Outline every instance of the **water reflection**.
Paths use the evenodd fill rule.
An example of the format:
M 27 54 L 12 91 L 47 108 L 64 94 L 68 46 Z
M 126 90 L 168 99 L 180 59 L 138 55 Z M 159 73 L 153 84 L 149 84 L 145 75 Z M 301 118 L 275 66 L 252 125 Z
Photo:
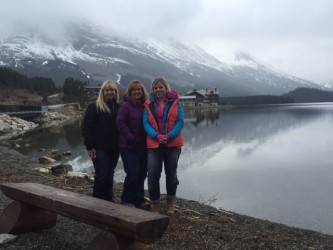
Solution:
M 190 120 L 186 125 L 185 133 L 186 143 L 181 160 L 180 182 L 179 195 L 204 202 L 212 198 L 216 199 L 215 205 L 237 212 L 290 225 L 312 229 L 333 234 L 333 216 L 330 212 L 333 208 L 333 196 L 329 193 L 333 186 L 333 136 L 331 132 L 333 121 L 333 105 L 314 105 L 312 106 L 285 106 L 226 111 L 219 112 L 218 122 L 207 123 L 207 119 L 195 124 Z
M 332 110 L 323 108 L 320 106 L 316 108 L 310 107 L 301 107 L 296 106 L 288 107 L 283 106 L 281 107 L 273 107 L 250 109 L 223 111 L 219 111 L 214 109 L 208 110 L 196 110 L 186 113 L 187 117 L 185 125 L 184 134 L 186 141 L 186 148 L 193 150 L 202 149 L 212 145 L 216 148 L 220 148 L 229 143 L 240 144 L 244 144 L 239 151 L 239 155 L 246 154 L 255 149 L 256 146 L 264 143 L 272 137 L 289 130 L 301 127 L 319 118 L 323 120 L 325 116 L 332 117 Z
M 202 201 L 216 200 L 213 205 L 220 206 L 225 209 L 256 217 L 333 234 L 333 197 L 330 193 L 333 187 L 333 136 L 332 132 L 333 116 L 333 104 L 259 107 L 233 110 L 203 109 L 185 110 L 185 117 L 184 137 L 185 143 L 179 163 L 179 174 L 180 184 L 178 193 L 180 197 Z M 56 148 L 62 151 L 72 150 L 73 155 L 63 160 L 73 165 L 76 170 L 92 171 L 91 162 L 87 155 L 82 142 L 80 121 L 62 127 L 45 129 L 32 132 L 23 136 L 24 140 L 31 141 L 31 146 L 19 149 L 22 153 L 35 156 L 41 153 L 36 150 L 43 147 L 48 150 Z M 116 175 L 117 181 L 123 181 L 124 175 L 120 161 Z M 165 192 L 164 178 L 161 178 L 161 190 Z
M 206 123 L 207 127 L 215 125 L 216 126 L 218 126 L 219 113 L 220 113 L 218 108 L 210 108 L 208 109 L 188 109 L 184 111 L 185 118 L 185 122 L 191 123 L 192 124 L 196 127 L 203 122 Z

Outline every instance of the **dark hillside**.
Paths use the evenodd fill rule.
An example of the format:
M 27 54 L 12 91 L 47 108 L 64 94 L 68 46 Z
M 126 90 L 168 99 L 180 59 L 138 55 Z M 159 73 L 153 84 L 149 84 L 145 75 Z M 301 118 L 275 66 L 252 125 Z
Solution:
M 333 92 L 331 91 L 325 91 L 313 88 L 298 88 L 292 91 L 291 91 L 284 95 L 286 97 L 290 97 L 294 99 L 294 102 L 298 103 L 317 102 L 333 102 Z

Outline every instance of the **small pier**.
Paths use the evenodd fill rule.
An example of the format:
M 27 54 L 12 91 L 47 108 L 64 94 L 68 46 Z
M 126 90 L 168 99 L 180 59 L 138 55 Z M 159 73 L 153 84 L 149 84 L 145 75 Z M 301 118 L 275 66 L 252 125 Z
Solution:
M 36 106 L 16 105 L 0 105 L 0 113 L 4 113 L 9 115 L 12 116 L 18 117 L 24 119 L 30 119 L 38 117 L 39 115 L 48 110 L 47 106 Z

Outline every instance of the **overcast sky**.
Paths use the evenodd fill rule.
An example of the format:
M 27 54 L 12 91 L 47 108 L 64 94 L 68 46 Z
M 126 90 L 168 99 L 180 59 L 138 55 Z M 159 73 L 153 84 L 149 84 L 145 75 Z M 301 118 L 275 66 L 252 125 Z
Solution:
M 333 81 L 333 0 L 327 0 L 197 0 L 83 0 L 0 0 L 0 38 L 10 34 L 15 31 L 14 26 L 23 28 L 28 24 L 41 28 L 46 26 L 48 30 L 57 30 L 57 26 L 70 19 L 84 18 L 105 27 L 141 37 L 155 37 L 163 39 L 163 37 L 171 37 L 187 43 L 193 43 L 198 45 L 221 61 L 229 63 L 233 61 L 235 51 L 244 51 L 277 69 L 289 74 L 319 83 Z

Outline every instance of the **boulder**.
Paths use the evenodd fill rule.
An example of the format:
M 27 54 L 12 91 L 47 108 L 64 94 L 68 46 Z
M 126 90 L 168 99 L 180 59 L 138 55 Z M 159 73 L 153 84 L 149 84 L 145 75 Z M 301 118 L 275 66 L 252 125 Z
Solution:
M 56 154 L 52 154 L 50 157 L 56 161 L 61 161 L 62 157 L 62 155 L 58 153 Z
M 55 162 L 56 160 L 47 156 L 42 156 L 39 158 L 39 162 L 43 164 L 47 164 Z
M 51 155 L 55 155 L 58 154 L 58 150 L 56 149 L 52 149 L 50 153 Z
M 24 133 L 26 131 L 37 127 L 39 125 L 32 122 L 29 122 L 22 119 L 16 117 L 12 117 L 6 114 L 2 113 L 0 113 L 0 139 L 7 139 L 12 137 L 18 134 Z
M 35 171 L 37 171 L 43 173 L 48 173 L 51 171 L 47 168 L 40 167 L 32 169 Z
M 71 151 L 65 151 L 61 153 L 63 154 L 61 155 L 66 156 L 70 156 L 72 154 Z
M 12 241 L 16 240 L 17 236 L 10 234 L 0 234 L 0 246 L 6 243 L 12 242 Z
M 69 164 L 58 164 L 60 165 L 52 166 L 51 169 L 52 174 L 57 175 L 63 174 L 67 174 L 68 172 L 73 170 L 72 166 Z
M 75 177 L 82 178 L 86 178 L 87 174 L 85 174 L 81 172 L 68 172 L 67 175 L 69 177 Z

